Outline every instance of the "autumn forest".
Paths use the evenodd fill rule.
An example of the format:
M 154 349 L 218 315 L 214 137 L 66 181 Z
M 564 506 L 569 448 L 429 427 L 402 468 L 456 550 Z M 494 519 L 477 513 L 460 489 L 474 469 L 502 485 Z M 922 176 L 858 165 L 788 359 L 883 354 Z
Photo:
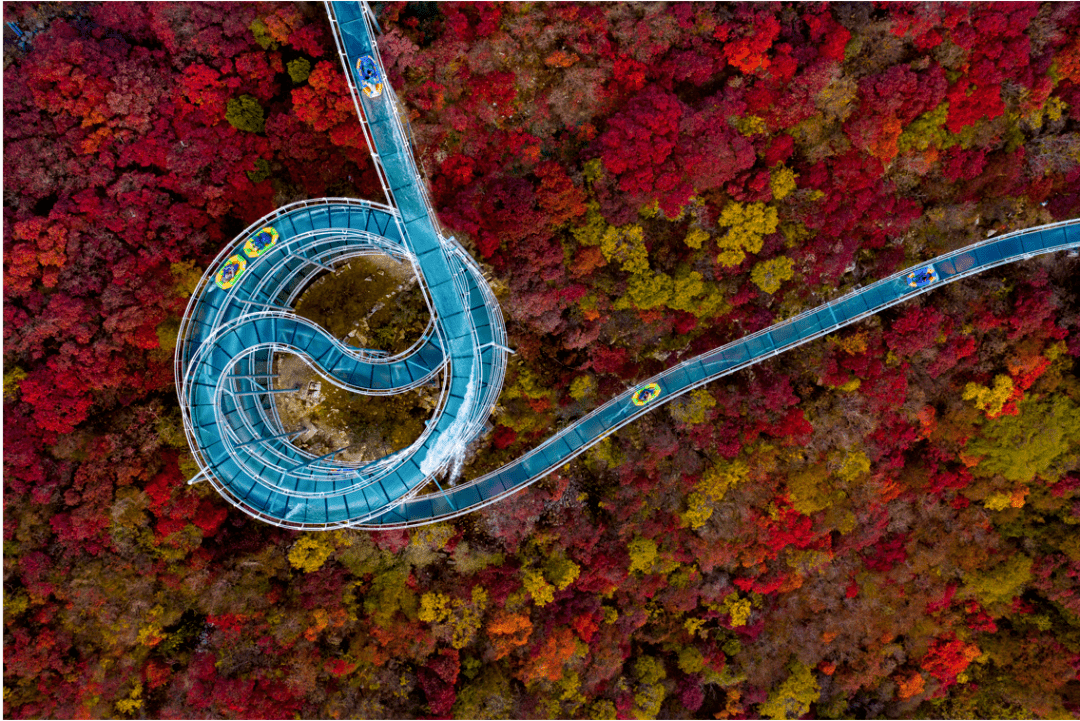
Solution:
M 292 201 L 330 196 L 384 200 L 321 3 L 4 3 L 3 196 L 4 717 L 13 718 L 703 718 L 1080 717 L 1080 259 L 1061 252 L 1001 267 L 941 288 L 677 399 L 617 433 L 544 480 L 479 513 L 409 531 L 298 533 L 249 519 L 205 484 L 186 485 L 198 469 L 185 439 L 173 372 L 178 328 L 190 294 L 216 254 L 251 222 Z M 640 379 L 896 271 L 996 234 L 1080 216 L 1080 3 L 452 3 L 375 3 L 388 79 L 402 100 L 439 220 L 484 267 L 500 301 L 514 351 L 497 409 L 466 461 L 466 478 L 503 465 Z M 319 289 L 309 299 L 332 329 L 359 304 Z M 379 427 L 420 426 L 405 410 L 379 407 Z

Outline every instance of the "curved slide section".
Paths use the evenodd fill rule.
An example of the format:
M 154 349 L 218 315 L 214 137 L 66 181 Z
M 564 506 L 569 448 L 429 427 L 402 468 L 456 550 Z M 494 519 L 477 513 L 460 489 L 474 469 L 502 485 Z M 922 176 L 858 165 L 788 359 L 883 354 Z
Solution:
M 459 363 L 458 384 L 444 383 L 438 418 L 417 442 L 404 451 L 363 467 L 334 461 L 335 452 L 318 458 L 291 444 L 292 435 L 282 429 L 269 399 L 274 393 L 291 391 L 271 387 L 273 353 L 296 353 L 331 382 L 358 394 L 388 394 L 432 382 L 449 363 L 443 348 L 445 323 L 436 315 L 429 332 L 406 353 L 390 359 L 349 348 L 312 323 L 294 315 L 288 307 L 311 279 L 354 256 L 386 251 L 416 265 L 415 257 L 400 236 L 400 217 L 394 209 L 343 200 L 326 200 L 282 209 L 251 226 L 211 266 L 189 304 L 178 345 L 177 365 L 185 428 L 205 478 L 245 512 L 277 524 L 303 527 L 347 524 L 382 511 L 401 501 L 458 455 L 471 436 L 462 441 L 462 427 L 475 436 L 493 405 L 505 366 L 505 332 L 499 308 L 479 268 L 457 244 L 449 244 L 445 256 L 449 288 L 461 324 L 466 325 L 470 364 Z M 227 288 L 221 287 L 219 270 L 231 264 L 260 230 L 271 227 L 277 232 L 274 245 L 246 263 Z M 269 354 L 256 374 L 243 365 L 257 354 Z
M 1075 220 L 1017 232 L 946 254 L 915 268 L 907 269 L 793 318 L 683 362 L 647 380 L 615 398 L 563 430 L 517 460 L 474 481 L 452 488 L 444 494 L 430 494 L 411 499 L 364 526 L 394 528 L 422 525 L 468 513 L 495 502 L 539 480 L 618 429 L 671 400 L 712 381 L 738 371 L 875 314 L 939 286 L 997 266 L 1051 252 L 1080 248 L 1080 222 Z M 923 269 L 933 269 L 936 279 L 920 287 L 913 287 L 914 277 Z M 640 391 L 656 383 L 660 391 L 640 406 Z
M 855 322 L 936 287 L 998 265 L 1080 245 L 1080 224 L 1071 221 L 1019 232 L 978 243 L 869 285 L 786 321 L 671 367 L 584 416 L 517 460 L 476 480 L 454 485 L 466 446 L 481 432 L 501 388 L 506 364 L 506 330 L 499 306 L 479 267 L 456 241 L 441 233 L 410 149 L 407 132 L 376 48 L 374 18 L 365 4 L 328 2 L 330 21 L 379 177 L 394 207 L 345 199 L 306 201 L 284 207 L 250 227 L 215 260 L 190 301 L 177 344 L 176 375 L 188 438 L 205 478 L 232 503 L 255 518 L 289 528 L 326 529 L 342 527 L 395 528 L 431 523 L 482 508 L 535 482 L 623 426 L 688 391 Z M 406 449 L 365 465 L 336 462 L 337 451 L 317 457 L 294 445 L 277 417 L 272 396 L 285 391 L 272 385 L 275 353 L 296 353 L 332 383 L 361 394 L 389 394 L 441 379 L 442 390 L 437 409 L 421 437 Z M 355 256 L 385 252 L 413 264 L 433 318 L 428 332 L 407 351 L 391 359 L 378 351 L 350 349 L 290 310 L 296 298 L 316 276 Z M 273 227 L 276 240 L 268 245 L 266 227 Z M 430 481 L 438 490 L 419 495 Z M 438 485 L 448 470 L 450 487 Z
M 243 318 L 256 322 L 261 314 L 272 317 L 276 313 L 292 313 L 291 305 L 302 289 L 321 273 L 331 270 L 334 262 L 342 263 L 353 257 L 383 252 L 405 261 L 411 260 L 396 232 L 396 213 L 393 209 L 347 199 L 325 200 L 289 205 L 251 225 L 235 243 L 220 253 L 195 291 L 181 327 L 177 355 L 177 378 L 183 378 L 192 353 L 222 327 Z M 405 353 L 394 356 L 369 350 L 347 349 L 343 363 L 350 365 L 348 382 L 363 391 L 378 394 L 394 394 L 429 382 L 445 363 L 434 329 L 430 330 Z M 278 233 L 275 245 L 252 260 L 243 252 L 247 239 L 268 226 Z M 215 284 L 214 274 L 231 258 L 243 258 L 245 267 L 233 286 L 224 291 Z M 312 323 L 312 332 L 322 333 Z
M 317 458 L 291 444 L 291 435 L 282 431 L 268 397 L 289 390 L 270 387 L 273 353 L 296 353 L 330 381 L 355 393 L 378 394 L 404 390 L 431 381 L 448 364 L 437 317 L 430 332 L 406 353 L 391 359 L 348 348 L 315 325 L 288 310 L 288 305 L 317 274 L 332 269 L 331 263 L 374 252 L 388 252 L 415 264 L 415 258 L 400 239 L 399 217 L 393 209 L 337 199 L 281 209 L 248 228 L 212 265 L 191 300 L 178 343 L 177 365 L 186 432 L 205 476 L 229 500 L 256 517 L 289 526 L 346 524 L 394 505 L 445 465 L 446 443 L 434 423 L 411 448 L 362 468 L 332 461 L 335 453 Z M 497 394 L 477 392 L 502 378 L 501 354 L 505 338 L 499 308 L 478 267 L 459 247 L 451 247 L 446 255 L 461 312 L 468 319 L 479 372 L 465 379 L 474 397 L 491 406 Z M 277 234 L 275 245 L 248 262 L 229 288 L 220 287 L 218 269 L 230 265 L 255 233 L 272 226 Z M 453 396 L 454 388 L 444 386 L 440 410 L 459 408 L 467 398 Z M 244 363 L 260 353 L 269 354 L 257 374 Z M 488 411 L 480 419 L 464 417 L 479 430 Z M 440 452 L 444 462 L 431 464 Z
M 376 83 L 377 92 L 357 92 L 357 86 L 365 87 L 365 78 L 361 76 L 362 60 L 382 79 L 386 75 L 370 29 L 370 9 L 353 3 L 336 3 L 328 6 L 335 37 L 344 62 L 352 94 L 359 109 L 372 153 L 386 192 L 400 212 L 403 241 L 417 261 L 447 359 L 447 401 L 440 414 L 430 423 L 436 434 L 434 442 L 419 449 L 416 456 L 422 478 L 415 488 L 447 467 L 459 467 L 466 447 L 481 431 L 501 389 L 506 350 L 503 343 L 483 344 L 480 338 L 481 329 L 470 307 L 470 291 L 453 257 L 465 255 L 459 243 L 440 234 L 424 183 L 415 163 L 393 90 L 386 81 Z M 493 308 L 491 316 L 499 321 L 489 327 L 505 338 L 501 318 Z M 493 356 L 495 363 L 488 363 L 485 352 Z

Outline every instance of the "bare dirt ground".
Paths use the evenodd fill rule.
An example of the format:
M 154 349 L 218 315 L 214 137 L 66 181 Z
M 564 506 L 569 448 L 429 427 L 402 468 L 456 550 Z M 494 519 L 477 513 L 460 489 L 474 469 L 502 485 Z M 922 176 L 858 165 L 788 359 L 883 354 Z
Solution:
M 359 462 L 373 461 L 408 445 L 419 436 L 438 399 L 438 383 L 393 396 L 364 396 L 346 392 L 321 377 L 299 356 L 283 353 L 276 358 L 277 388 L 300 388 L 296 393 L 273 396 L 285 431 L 304 431 L 292 442 L 319 456 L 339 449 L 346 449 L 335 457 L 338 461 Z M 430 317 L 410 265 L 381 255 L 355 258 L 335 272 L 318 279 L 297 302 L 297 314 L 312 320 L 349 345 L 388 351 L 391 355 L 406 350 L 422 333 Z

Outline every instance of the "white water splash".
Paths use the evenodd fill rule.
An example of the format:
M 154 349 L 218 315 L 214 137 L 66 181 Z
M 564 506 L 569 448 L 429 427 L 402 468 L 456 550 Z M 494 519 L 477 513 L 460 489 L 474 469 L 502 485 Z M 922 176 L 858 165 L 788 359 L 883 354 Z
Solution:
M 450 427 L 440 433 L 435 443 L 430 449 L 420 465 L 420 470 L 425 477 L 432 475 L 449 462 L 449 473 L 448 482 L 453 483 L 460 475 L 463 466 L 465 453 L 469 440 L 467 436 L 470 423 L 467 414 L 473 405 L 477 394 L 476 369 L 475 365 L 467 386 L 463 402 L 459 408 L 459 414 Z

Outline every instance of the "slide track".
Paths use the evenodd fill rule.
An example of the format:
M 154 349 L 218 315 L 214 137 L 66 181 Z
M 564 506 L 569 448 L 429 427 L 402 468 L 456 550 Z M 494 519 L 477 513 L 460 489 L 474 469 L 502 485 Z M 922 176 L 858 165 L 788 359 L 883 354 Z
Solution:
M 279 209 L 251 226 L 217 257 L 192 296 L 180 330 L 175 371 L 187 437 L 202 471 L 192 481 L 206 480 L 239 509 L 266 522 L 293 529 L 403 528 L 436 522 L 481 509 L 539 480 L 622 427 L 687 392 L 833 332 L 938 287 L 1003 264 L 1080 247 L 1080 221 L 1071 220 L 991 238 L 889 276 L 787 320 L 677 364 L 613 398 L 504 467 L 467 482 L 455 483 L 466 447 L 482 433 L 502 386 L 508 350 L 503 314 L 481 270 L 461 245 L 442 233 L 412 152 L 407 122 L 385 74 L 375 41 L 377 25 L 366 3 L 330 2 L 326 6 L 357 110 L 390 205 L 347 199 L 304 201 Z M 273 387 L 275 358 L 284 352 L 299 356 L 328 381 L 357 394 L 388 395 L 435 383 L 441 388 L 437 409 L 420 437 L 408 447 L 370 464 L 350 464 L 333 459 L 342 450 L 316 457 L 294 445 L 276 413 L 272 395 L 296 391 Z M 357 256 L 385 253 L 413 265 L 432 318 L 427 331 L 407 351 L 392 357 L 379 351 L 352 349 L 291 310 L 300 293 L 316 278 Z M 357 66 L 366 57 L 382 77 L 381 93 L 369 98 Z M 247 242 L 265 228 L 274 228 L 276 243 L 252 258 Z M 227 289 L 214 282 L 218 272 L 239 257 L 245 267 Z

